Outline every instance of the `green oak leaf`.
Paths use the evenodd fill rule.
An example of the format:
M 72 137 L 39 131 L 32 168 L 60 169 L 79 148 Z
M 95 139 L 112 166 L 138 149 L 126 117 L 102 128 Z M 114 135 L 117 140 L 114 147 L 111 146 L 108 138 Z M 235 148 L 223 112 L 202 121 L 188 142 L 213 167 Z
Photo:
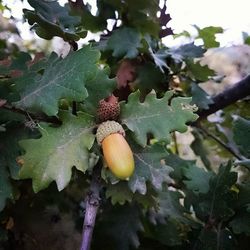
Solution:
M 250 36 L 249 36 L 244 39 L 244 44 L 250 45 Z
M 92 147 L 95 137 L 92 133 L 94 125 L 92 116 L 84 113 L 79 113 L 77 117 L 67 112 L 62 112 L 59 116 L 63 123 L 60 127 L 51 127 L 46 124 L 40 124 L 40 130 L 42 137 L 38 139 L 29 139 L 20 141 L 20 145 L 26 152 L 21 158 L 23 159 L 24 163 L 20 171 L 20 179 L 32 178 L 34 191 L 37 192 L 47 187 L 52 181 L 56 181 L 57 185 L 59 191 L 66 187 L 70 180 L 71 176 L 71 169 L 74 165 L 80 171 L 85 172 L 89 166 L 89 149 Z
M 188 189 L 193 191 L 195 193 L 207 193 L 209 190 L 209 184 L 210 180 L 213 175 L 211 172 L 208 172 L 201 168 L 197 167 L 193 165 L 191 165 L 186 168 L 183 168 L 183 173 L 184 175 L 188 180 L 183 181 Z
M 131 190 L 129 189 L 128 188 L 127 182 L 118 182 L 118 183 L 114 185 L 110 184 L 107 188 L 106 192 L 106 196 L 107 198 L 111 198 L 111 203 L 114 205 L 118 203 L 118 204 L 123 205 L 127 202 L 131 203 L 131 202 L 133 198 L 133 194 Z
M 6 230 L 3 226 L 1 227 L 0 228 L 0 240 L 1 242 L 5 242 L 8 241 L 8 230 Z M 1 2 L 0 4 L 0 10 L 1 8 Z M 0 54 L 1 57 L 1 53 Z M 1 49 L 0 51 L 1 52 Z
M 169 105 L 170 98 L 174 95 L 172 91 L 166 92 L 164 97 L 158 100 L 155 93 L 151 93 L 147 95 L 144 102 L 140 102 L 140 92 L 138 91 L 130 94 L 127 104 L 126 102 L 121 103 L 121 116 L 120 114 L 121 122 L 124 124 L 133 132 L 138 143 L 144 147 L 147 142 L 147 135 L 152 134 L 156 140 L 161 140 L 170 141 L 170 133 L 174 131 L 185 132 L 187 129 L 187 122 L 195 121 L 198 117 L 197 115 L 193 113 L 196 109 L 195 107 L 190 105 L 191 98 L 176 97 L 171 100 L 171 104 Z
M 0 64 L 0 75 L 4 75 L 9 76 L 13 75 L 13 73 L 17 73 L 17 72 L 21 74 L 22 72 L 28 68 L 27 63 L 32 59 L 30 55 L 28 53 L 24 52 L 19 52 L 14 56 L 13 54 L 10 60 L 6 65 L 4 64 Z
M 84 107 L 88 113 L 94 114 L 95 115 L 100 100 L 105 98 L 109 96 L 113 92 L 116 87 L 116 83 L 115 79 L 110 79 L 108 76 L 110 72 L 109 68 L 107 66 L 106 68 L 98 70 L 96 77 L 86 83 L 86 88 L 88 92 L 88 96 L 85 100 L 84 103 Z
M 111 184 L 107 184 L 106 190 L 106 194 L 105 192 L 107 198 L 110 198 L 112 205 L 117 205 L 115 204 L 123 205 L 127 202 L 129 203 L 133 202 L 137 202 L 137 203 L 142 205 L 146 209 L 154 207 L 157 205 L 157 200 L 156 195 L 157 197 L 157 192 L 150 186 L 152 185 L 147 185 L 147 195 L 143 195 L 143 194 L 137 192 L 133 193 L 129 187 L 127 181 L 119 181 L 117 180 L 115 184 L 109 183 Z
M 159 209 L 156 214 L 156 219 L 162 216 L 162 217 L 166 218 L 171 217 L 169 218 L 177 219 L 181 221 L 186 221 L 186 217 L 184 220 L 183 214 L 188 211 L 181 205 L 180 200 L 183 196 L 182 194 L 176 191 L 164 190 L 159 194 L 159 205 L 160 203 Z
M 1 75 L 6 75 L 10 72 L 9 71 L 8 67 L 4 66 L 5 65 L 0 65 L 0 75 L 3 76 Z
M 152 223 L 162 222 L 170 217 L 172 220 L 176 220 L 180 222 L 185 223 L 189 222 L 189 220 L 186 216 L 185 214 L 189 213 L 187 209 L 181 205 L 180 201 L 183 197 L 183 196 L 180 192 L 167 190 L 165 187 L 163 191 L 159 193 L 159 207 L 160 208 L 155 211 L 154 210 L 151 218 L 153 219 Z
M 177 48 L 170 48 L 166 53 L 169 55 L 178 62 L 183 60 L 184 59 L 198 58 L 202 57 L 204 52 L 205 52 L 202 46 L 196 46 L 193 41 L 192 43 L 184 44 Z
M 214 103 L 210 96 L 197 84 L 196 83 L 192 83 L 191 91 L 192 93 L 192 104 L 196 104 L 197 105 L 199 109 L 208 109 L 210 104 L 212 104 Z
M 197 227 L 198 223 L 196 222 L 189 216 L 190 212 L 181 204 L 181 200 L 183 196 L 180 192 L 167 190 L 166 186 L 163 191 L 159 192 L 158 197 L 159 207 L 155 209 L 151 209 L 150 214 L 150 220 L 154 227 L 150 226 L 151 230 L 155 238 L 164 244 L 168 245 L 172 245 L 181 244 L 181 241 L 187 238 L 187 232 L 193 227 Z M 169 239 L 164 239 L 164 231 L 162 230 L 166 230 L 165 235 Z
M 138 54 L 138 50 L 141 46 L 141 39 L 140 35 L 136 30 L 132 28 L 125 27 L 120 29 L 113 32 L 107 43 L 107 49 L 108 49 L 113 51 L 112 55 L 115 57 L 135 58 Z
M 165 189 L 159 193 L 159 207 L 155 209 L 151 209 L 150 214 L 150 219 L 151 225 L 149 224 L 150 233 L 153 234 L 153 238 L 156 239 L 165 245 L 169 245 L 171 246 L 176 245 L 180 245 L 183 240 L 187 238 L 187 234 L 189 230 L 190 230 L 192 226 L 197 226 L 197 223 L 195 221 L 188 217 L 189 211 L 182 205 L 180 200 L 184 197 L 180 192 L 167 190 L 167 188 L 163 188 Z M 152 224 L 154 225 L 152 228 Z
M 228 250 L 233 250 L 237 249 L 235 244 L 236 242 L 233 234 L 229 229 L 222 226 L 219 231 L 212 227 L 210 228 L 204 228 L 200 233 L 197 238 L 195 243 L 195 247 L 196 249 L 209 250 L 219 249 Z
M 250 120 L 245 119 L 241 117 L 237 117 L 233 122 L 233 138 L 235 142 L 238 146 L 240 150 L 240 152 L 246 156 L 246 157 L 250 158 L 250 139 L 249 141 L 250 135 Z
M 147 195 L 143 195 L 139 193 L 138 192 L 134 193 L 129 189 L 127 182 L 122 182 L 120 181 L 119 183 L 113 184 L 108 185 L 106 191 L 106 197 L 111 199 L 112 206 L 113 205 L 117 205 L 115 204 L 123 205 L 127 202 L 130 203 L 133 201 L 137 202 L 137 203 L 142 205 L 146 209 L 154 207 L 157 205 L 156 193 L 153 189 L 147 190 Z
M 177 184 L 183 182 L 186 186 L 186 188 L 197 194 L 202 193 L 206 193 L 209 191 L 210 185 L 210 180 L 212 176 L 212 172 L 208 172 L 201 168 L 197 166 L 195 161 L 187 160 L 185 160 L 181 158 L 174 154 L 169 154 L 168 156 L 164 158 L 166 162 L 166 164 L 173 168 L 173 172 L 170 173 L 171 178 L 173 178 Z
M 23 122 L 25 120 L 25 116 L 21 114 L 12 112 L 13 111 L 1 109 L 0 112 L 0 123 L 5 124 L 3 123 L 8 123 L 8 121 L 12 121 L 12 122 L 16 121 Z M 0 90 L 1 92 L 1 87 Z
M 9 178 L 9 174 L 6 168 L 4 156 L 1 153 L 0 158 L 0 211 L 2 211 L 3 210 L 5 206 L 6 200 L 8 198 L 12 199 L 13 198 L 12 191 L 12 187 Z
M 58 36 L 62 38 L 66 41 L 78 40 L 82 37 L 85 37 L 88 33 L 78 27 L 82 18 L 76 16 L 72 16 L 69 14 L 70 10 L 66 4 L 63 8 L 57 1 L 48 1 L 32 0 L 28 0 L 29 4 L 34 8 L 35 11 L 26 9 L 23 10 L 25 18 L 27 18 L 30 25 L 32 25 L 36 32 L 38 36 L 49 40 L 53 38 L 54 36 Z
M 29 71 L 38 73 L 42 74 L 40 73 L 42 72 L 47 68 L 54 67 L 52 66 L 58 62 L 56 61 L 60 61 L 62 59 L 54 52 L 52 52 L 49 57 L 41 57 L 36 63 L 36 61 L 32 64 L 29 67 Z
M 18 141 L 28 138 L 33 138 L 38 136 L 37 131 L 34 130 L 36 129 L 30 130 L 27 128 L 21 129 L 21 127 L 13 127 L 17 125 L 15 124 L 14 123 L 12 127 L 8 126 L 6 126 L 6 132 L 4 133 L 0 133 L 0 151 L 2 156 L 1 160 L 5 163 L 1 162 L 8 168 L 8 172 L 10 173 L 11 178 L 16 180 L 19 179 L 19 173 L 20 167 L 17 163 L 17 157 L 20 155 L 21 149 L 18 143 Z
M 246 44 L 250 45 L 250 37 L 248 33 L 243 31 L 242 33 L 243 43 Z
M 207 65 L 202 66 L 199 62 L 194 63 L 194 62 L 190 60 L 186 60 L 186 61 L 188 72 L 187 72 L 190 77 L 194 79 L 199 81 L 204 82 L 210 79 L 208 78 L 214 75 L 214 71 L 210 69 Z
M 137 67 L 137 74 L 136 83 L 141 93 L 146 95 L 147 94 L 153 89 L 157 92 L 163 90 L 164 82 L 166 82 L 166 78 L 164 74 L 152 63 L 148 62 L 149 63 L 146 63 Z M 167 84 L 164 85 L 167 87 Z
M 24 127 L 19 125 L 21 124 L 15 121 L 15 114 L 13 117 L 13 112 L 9 112 L 9 118 L 13 121 L 6 123 L 5 128 L 4 126 L 5 131 L 0 132 L 0 212 L 4 208 L 6 199 L 13 199 L 12 182 L 11 184 L 10 178 L 17 180 L 19 178 L 18 173 L 21 167 L 17 163 L 17 157 L 19 156 L 21 149 L 18 144 L 18 140 L 26 138 L 29 136 L 33 136 L 33 132 L 31 134 L 27 128 L 22 129 L 20 128 Z M 0 111 L 1 118 L 7 118 L 7 115 Z M 24 120 L 20 114 L 21 118 L 18 120 L 22 121 Z
M 209 153 L 207 147 L 204 142 L 204 137 L 197 129 L 193 129 L 192 133 L 194 137 L 194 139 L 190 146 L 195 154 L 200 157 L 201 160 L 207 169 L 211 169 L 211 164 L 208 157 Z
M 152 19 L 154 18 L 149 18 L 146 13 L 139 12 L 135 12 L 133 13 L 129 13 L 132 23 L 133 26 L 143 34 L 149 34 L 155 37 L 158 37 L 160 32 L 160 26 L 157 19 L 155 20 Z
M 238 190 L 239 190 L 237 202 L 235 205 L 235 208 L 240 209 L 244 208 L 250 212 L 250 210 L 248 210 L 250 207 L 250 183 L 248 182 L 238 185 L 237 186 Z
M 232 227 L 233 232 L 237 234 L 246 233 L 244 234 L 250 235 L 250 213 L 244 210 L 240 210 L 234 217 L 233 220 L 229 222 L 230 227 Z
M 202 29 L 198 28 L 200 27 L 194 26 L 197 28 L 198 32 L 198 38 L 201 38 L 203 40 L 205 48 L 208 49 L 208 48 L 219 47 L 220 43 L 216 41 L 216 39 L 215 35 L 218 33 L 222 33 L 223 31 L 224 30 L 220 27 L 216 27 L 212 26 L 206 27 Z
M 176 221 L 172 220 L 168 220 L 166 223 L 159 223 L 156 225 L 149 225 L 147 229 L 150 229 L 150 233 L 152 238 L 160 242 L 164 245 L 170 246 L 174 246 L 181 245 L 183 240 L 187 239 L 187 228 L 181 224 Z
M 171 182 L 171 177 L 170 179 L 169 174 L 173 169 L 166 165 L 165 164 L 163 159 L 168 154 L 165 147 L 157 144 L 143 148 L 138 145 L 130 143 L 134 155 L 135 163 L 135 170 L 133 174 L 129 180 L 128 184 L 132 192 L 134 193 L 137 191 L 142 194 L 145 195 L 147 191 L 147 187 L 146 183 L 149 181 L 156 190 L 161 190 L 163 182 L 167 183 Z
M 107 213 L 103 213 L 102 218 L 98 226 L 102 228 L 101 233 L 104 241 L 105 238 L 106 244 L 110 247 L 107 249 L 129 250 L 131 245 L 136 248 L 140 245 L 138 234 L 139 231 L 143 231 L 143 226 L 140 217 L 140 209 L 134 205 L 127 204 L 122 206 L 113 206 Z
M 149 34 L 153 36 L 158 37 L 160 29 L 160 25 L 159 20 L 156 15 L 157 13 L 160 9 L 158 4 L 157 1 L 146 0 L 142 1 L 138 1 L 128 0 L 126 3 L 128 9 L 127 10 L 127 17 L 130 24 L 142 33 L 145 34 Z
M 173 168 L 173 172 L 170 173 L 171 178 L 172 178 L 177 182 L 181 182 L 183 179 L 183 169 L 188 168 L 196 164 L 194 160 L 185 160 L 179 157 L 178 155 L 174 154 L 170 154 L 164 158 L 167 165 Z
M 109 4 L 109 3 L 97 1 L 97 5 L 98 11 L 95 15 L 92 15 L 91 10 L 89 7 L 89 3 L 85 3 L 81 2 L 80 6 L 79 4 L 80 3 L 71 1 L 69 4 L 71 10 L 70 12 L 74 15 L 80 16 L 81 18 L 81 25 L 84 29 L 93 33 L 96 33 L 105 30 L 107 26 L 107 20 L 115 18 L 115 13 L 114 15 L 115 10 L 110 10 L 110 8 L 112 8 Z M 112 14 L 113 11 L 113 16 Z
M 220 166 L 218 174 L 211 176 L 209 186 L 210 186 L 209 191 L 205 194 L 200 194 L 197 200 L 193 204 L 194 209 L 198 218 L 203 218 L 203 219 L 208 217 L 220 220 L 226 220 L 231 217 L 234 213 L 232 206 L 236 201 L 236 192 L 231 187 L 236 183 L 237 179 L 237 173 L 231 171 L 231 164 L 230 162 L 226 165 Z
M 48 64 L 42 76 L 32 79 L 33 75 L 30 78 L 30 72 L 27 73 L 26 85 L 20 91 L 20 100 L 14 103 L 16 107 L 36 112 L 43 112 L 49 115 L 56 115 L 58 111 L 58 102 L 62 97 L 70 101 L 83 101 L 88 95 L 86 88 L 85 89 L 86 82 L 93 79 L 96 75 L 98 69 L 96 65 L 100 55 L 98 51 L 93 49 L 89 46 L 86 46 L 78 51 L 72 52 L 66 58 L 55 60 L 53 57 L 53 64 Z M 22 76 L 22 83 L 25 82 L 25 76 Z
M 27 62 L 31 60 L 32 59 L 30 55 L 28 53 L 24 52 L 19 52 L 16 56 L 12 61 L 10 66 L 9 69 L 14 70 L 20 70 L 22 71 L 27 69 Z

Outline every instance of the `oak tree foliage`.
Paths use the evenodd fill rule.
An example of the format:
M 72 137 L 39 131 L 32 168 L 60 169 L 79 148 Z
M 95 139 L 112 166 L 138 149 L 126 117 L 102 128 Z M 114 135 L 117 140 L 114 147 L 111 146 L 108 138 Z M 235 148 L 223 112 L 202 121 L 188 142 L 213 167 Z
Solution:
M 101 165 L 100 184 L 100 206 L 97 214 L 91 249 L 123 250 L 136 249 L 144 250 L 155 249 L 247 249 L 250 235 L 250 186 L 249 181 L 250 159 L 250 119 L 248 98 L 241 99 L 214 115 L 216 119 L 210 120 L 197 116 L 214 104 L 214 99 L 202 88 L 202 84 L 216 75 L 214 71 L 199 63 L 207 49 L 220 46 L 215 35 L 224 31 L 219 27 L 197 28 L 198 34 L 196 38 L 203 41 L 203 45 L 197 45 L 193 42 L 171 49 L 161 39 L 174 33 L 168 25 L 171 18 L 167 11 L 167 0 L 162 7 L 157 0 L 120 1 L 106 0 L 97 0 L 97 12 L 93 13 L 89 4 L 80 0 L 67 2 L 63 7 L 57 1 L 39 0 L 28 0 L 30 7 L 23 10 L 24 20 L 39 37 L 48 40 L 58 36 L 71 45 L 71 49 L 65 57 L 45 51 L 36 51 L 28 48 L 23 52 L 13 41 L 0 37 L 0 234 L 0 243 L 3 249 L 58 249 L 54 246 L 46 246 L 39 230 L 50 233 L 50 237 L 57 237 L 54 228 L 67 217 L 73 231 L 68 237 L 79 244 L 89 187 L 97 166 Z M 119 180 L 106 168 L 101 149 L 94 137 L 99 123 L 97 112 L 98 102 L 113 94 L 118 97 L 121 108 L 119 122 L 125 130 L 127 140 L 133 152 L 135 161 L 135 171 L 129 180 Z M 81 39 L 86 37 L 88 32 L 95 33 L 99 40 L 89 40 L 87 45 L 80 43 Z M 193 137 L 188 146 L 189 156 L 185 158 L 181 149 L 186 138 Z M 6 18 L 12 24 L 5 31 L 0 22 L 0 32 L 18 33 L 11 19 Z M 0 0 L 0 14 L 9 7 Z M 40 220 L 49 215 L 52 226 Z M 59 249 L 72 249 L 61 241 Z M 215 156 L 220 157 L 220 166 L 216 165 Z M 186 137 L 180 140 L 178 135 L 186 132 Z M 31 235 L 32 223 L 38 225 Z M 108 20 L 112 20 L 111 28 L 107 28 Z M 50 215 L 50 210 L 57 211 Z

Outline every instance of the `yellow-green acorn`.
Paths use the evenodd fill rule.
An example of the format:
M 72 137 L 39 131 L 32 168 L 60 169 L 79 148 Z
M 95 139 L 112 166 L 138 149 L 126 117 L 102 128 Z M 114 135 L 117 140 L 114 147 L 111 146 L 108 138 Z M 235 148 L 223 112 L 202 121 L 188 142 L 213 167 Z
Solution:
M 128 179 L 133 174 L 134 170 L 134 159 L 133 154 L 130 147 L 124 137 L 125 136 L 125 132 L 120 124 L 114 121 L 108 121 L 101 123 L 97 130 L 96 137 L 98 143 L 102 146 L 103 152 L 104 157 L 108 167 L 115 176 L 121 179 Z

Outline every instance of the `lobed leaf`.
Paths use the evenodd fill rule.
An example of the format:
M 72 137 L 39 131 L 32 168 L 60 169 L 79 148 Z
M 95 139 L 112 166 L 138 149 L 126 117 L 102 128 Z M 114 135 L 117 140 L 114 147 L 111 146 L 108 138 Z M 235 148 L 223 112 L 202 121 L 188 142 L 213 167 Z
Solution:
M 106 245 L 108 245 L 110 249 L 129 250 L 131 246 L 137 249 L 140 244 L 138 233 L 139 231 L 143 231 L 143 225 L 140 218 L 140 211 L 138 207 L 134 205 L 126 205 L 122 206 L 113 206 L 107 214 L 103 213 L 103 219 L 100 223 L 102 228 L 102 237 L 107 241 Z
M 171 178 L 169 177 L 169 173 L 173 170 L 169 166 L 165 165 L 163 158 L 168 154 L 164 146 L 158 145 L 157 144 L 143 148 L 134 144 L 131 144 L 132 150 L 134 155 L 135 163 L 135 170 L 128 183 L 129 187 L 133 193 L 138 192 L 144 195 L 147 193 L 147 187 L 146 183 L 151 181 L 152 186 L 157 190 L 161 190 L 163 182 L 167 183 L 171 182 Z
M 82 37 L 85 37 L 87 34 L 87 32 L 78 28 L 81 20 L 80 17 L 74 16 L 69 15 L 70 10 L 66 4 L 63 8 L 57 1 L 48 1 L 32 0 L 28 0 L 29 4 L 34 8 L 34 12 L 33 10 L 23 9 L 25 18 L 27 18 L 30 25 L 33 25 L 38 36 L 49 40 L 53 38 L 54 36 L 58 36 L 62 38 L 66 41 L 78 40 Z
M 5 161 L 3 155 L 0 155 L 0 211 L 2 211 L 4 209 L 7 197 L 8 198 L 13 199 L 12 188 L 11 183 L 9 178 L 9 174 L 6 168 Z
M 233 138 L 237 145 L 238 145 L 241 152 L 243 154 L 247 157 L 250 157 L 250 139 L 249 141 L 250 135 L 250 120 L 245 119 L 241 117 L 238 117 L 234 120 L 233 125 Z
M 220 43 L 216 41 L 216 34 L 224 32 L 222 31 L 224 30 L 220 27 L 211 26 L 201 29 L 196 26 L 195 27 L 197 28 L 198 32 L 198 38 L 204 39 L 203 40 L 205 48 L 208 48 L 219 47 Z
M 188 180 L 183 181 L 185 184 L 187 189 L 191 190 L 195 193 L 206 193 L 209 191 L 210 185 L 209 187 L 209 182 L 212 176 L 213 176 L 212 172 L 208 172 L 201 168 L 197 167 L 193 165 L 191 165 L 186 168 L 183 169 L 183 174 Z
M 133 132 L 137 141 L 141 146 L 145 147 L 147 142 L 147 135 L 152 134 L 155 139 L 160 140 L 170 141 L 170 133 L 174 131 L 185 132 L 187 129 L 187 122 L 195 121 L 198 116 L 193 113 L 196 109 L 196 108 L 190 105 L 191 99 L 189 98 L 176 97 L 171 100 L 171 104 L 169 106 L 170 99 L 173 95 L 173 92 L 166 92 L 164 97 L 160 99 L 157 99 L 155 94 L 151 93 L 147 95 L 144 102 L 140 102 L 140 91 L 130 94 L 127 103 L 123 102 L 121 105 L 121 116 L 120 114 L 121 122 L 124 124 Z
M 160 71 L 160 69 L 156 67 L 153 63 L 146 63 L 137 67 L 137 77 L 135 83 L 136 83 L 136 87 L 138 87 L 142 95 L 146 95 L 147 94 L 153 89 L 158 93 L 159 92 L 163 92 L 165 86 L 165 92 L 167 87 L 167 83 L 165 75 Z
M 140 40 L 141 40 L 140 34 L 134 29 L 132 28 L 125 27 L 113 32 L 107 43 L 107 49 L 109 49 L 113 51 L 112 55 L 115 57 L 119 57 L 132 58 L 136 57 L 138 54 L 138 50 L 141 46 Z
M 214 103 L 212 99 L 198 84 L 194 83 L 192 83 L 191 91 L 192 93 L 192 103 L 197 105 L 199 109 L 208 109 L 210 105 Z
M 213 176 L 210 180 L 209 187 L 210 185 L 209 191 L 205 194 L 201 194 L 195 199 L 193 204 L 196 215 L 199 218 L 203 218 L 209 217 L 218 220 L 226 220 L 231 217 L 235 213 L 232 207 L 236 200 L 236 192 L 231 187 L 236 183 L 237 179 L 237 173 L 231 171 L 231 164 L 230 162 L 226 165 L 222 165 L 219 170 L 218 174 Z
M 60 127 L 51 127 L 46 124 L 41 124 L 39 129 L 42 135 L 42 137 L 38 139 L 29 139 L 20 141 L 20 144 L 26 152 L 21 158 L 24 163 L 20 171 L 20 179 L 32 178 L 33 182 L 33 188 L 35 192 L 37 192 L 47 187 L 52 181 L 56 181 L 57 185 L 59 191 L 65 188 L 69 182 L 71 177 L 71 169 L 74 165 L 80 171 L 85 172 L 89 166 L 89 150 L 92 146 L 95 138 L 92 132 L 94 126 L 93 117 L 87 114 L 79 113 L 78 116 L 74 116 L 66 112 L 63 112 L 59 115 L 63 123 Z
M 214 71 L 210 69 L 207 65 L 202 65 L 198 62 L 196 62 L 196 63 L 190 60 L 186 60 L 187 67 L 188 71 L 187 74 L 192 78 L 199 81 L 204 82 L 210 79 L 208 78 L 212 76 L 214 75 Z
M 202 47 L 203 46 L 196 46 L 193 41 L 192 43 L 185 44 L 180 46 L 177 48 L 171 48 L 167 51 L 165 52 L 178 62 L 183 60 L 186 59 L 198 58 L 202 57 L 205 51 Z
M 110 79 L 108 76 L 110 72 L 109 68 L 105 68 L 103 69 L 98 69 L 96 76 L 96 77 L 86 83 L 86 88 L 88 92 L 88 96 L 85 100 L 84 103 L 84 107 L 88 113 L 93 114 L 95 115 L 98 107 L 99 101 L 109 96 L 113 92 L 116 87 L 116 83 L 115 79 Z
M 114 205 L 118 203 L 118 204 L 123 205 L 127 202 L 131 203 L 131 202 L 133 198 L 133 193 L 128 188 L 128 186 L 126 182 L 120 182 L 115 185 L 112 185 L 112 184 L 108 186 L 106 192 L 106 196 L 107 198 L 111 198 L 111 203 Z
M 241 212 L 240 210 L 229 224 L 235 234 L 239 234 L 244 233 L 248 235 L 250 235 L 250 215 L 249 211 L 241 210 Z
M 91 80 L 96 76 L 98 68 L 96 64 L 100 56 L 98 51 L 93 49 L 89 45 L 75 52 L 70 53 L 65 59 L 51 57 L 52 63 L 49 61 L 42 76 L 37 75 L 34 78 L 34 73 L 29 72 L 21 78 L 22 81 L 18 84 L 23 86 L 20 90 L 20 100 L 14 103 L 15 106 L 19 108 L 36 112 L 43 112 L 49 115 L 56 115 L 58 112 L 58 102 L 62 97 L 70 101 L 83 101 L 88 95 L 87 91 L 85 87 L 86 83 Z M 22 84 L 26 82 L 26 85 Z

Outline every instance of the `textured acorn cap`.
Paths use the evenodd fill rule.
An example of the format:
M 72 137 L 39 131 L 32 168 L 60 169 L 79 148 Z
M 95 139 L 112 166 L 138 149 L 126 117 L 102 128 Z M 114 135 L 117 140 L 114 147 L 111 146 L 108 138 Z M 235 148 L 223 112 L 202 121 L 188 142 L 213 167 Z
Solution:
M 101 123 L 98 128 L 96 134 L 96 136 L 98 144 L 101 144 L 104 139 L 111 134 L 118 133 L 124 136 L 125 136 L 125 132 L 121 125 L 117 122 L 113 121 L 108 121 Z
M 117 120 L 119 116 L 120 112 L 120 107 L 118 102 L 118 98 L 113 95 L 112 95 L 105 99 L 102 99 L 99 103 L 97 113 L 98 119 L 101 123 L 102 122 L 109 120 Z

